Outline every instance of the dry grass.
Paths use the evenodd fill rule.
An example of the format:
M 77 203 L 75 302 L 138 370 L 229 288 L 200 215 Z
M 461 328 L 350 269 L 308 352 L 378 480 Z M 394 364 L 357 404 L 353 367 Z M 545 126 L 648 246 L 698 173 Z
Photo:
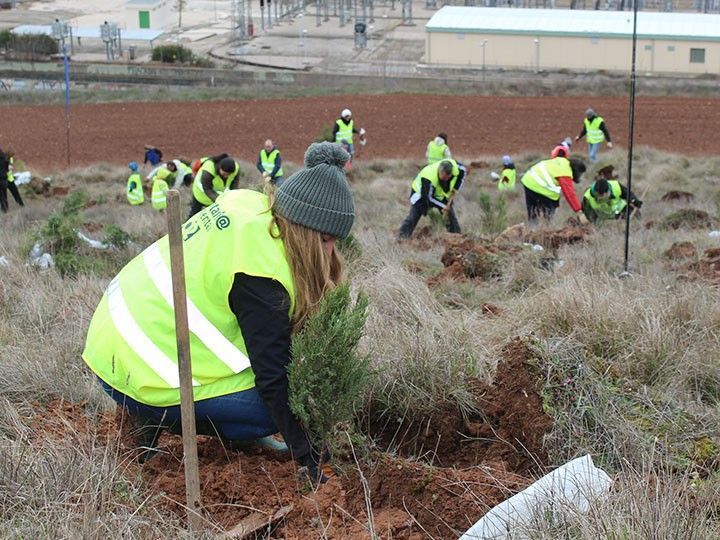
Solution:
M 573 515 L 561 523 L 545 523 L 531 538 L 717 538 L 720 426 L 720 292 L 704 282 L 680 282 L 662 254 L 675 240 L 693 241 L 701 251 L 718 243 L 703 230 L 643 228 L 688 205 L 718 216 L 717 195 L 720 191 L 720 157 L 696 161 L 640 148 L 636 157 L 635 190 L 645 201 L 642 221 L 635 222 L 631 245 L 632 279 L 620 280 L 616 277 L 622 268 L 622 223 L 606 223 L 584 243 L 559 249 L 557 255 L 565 263 L 553 273 L 520 258 L 497 280 L 427 287 L 426 278 L 440 270 L 441 241 L 397 243 L 394 236 L 407 210 L 407 192 L 418 165 L 410 161 L 356 164 L 354 186 L 358 216 L 354 233 L 363 249 L 349 271 L 353 285 L 366 291 L 372 300 L 362 350 L 371 356 L 380 373 L 368 398 L 384 415 L 425 415 L 437 402 L 450 401 L 465 411 L 473 407 L 466 378 L 491 376 L 501 347 L 517 334 L 532 337 L 545 379 L 544 398 L 556 426 L 546 444 L 555 465 L 587 451 L 619 480 L 612 498 L 584 516 Z M 113 406 L 79 359 L 90 317 L 111 274 L 63 279 L 53 270 L 42 271 L 24 266 L 29 237 L 62 202 L 30 197 L 23 213 L 12 207 L 0 230 L 0 254 L 11 262 L 0 271 L 0 536 L 55 538 L 144 538 L 181 537 L 180 524 L 159 513 L 156 499 L 148 499 L 142 479 L 130 473 L 116 446 L 94 433 L 72 435 L 64 439 L 42 440 L 34 430 L 34 417 L 53 396 L 86 403 L 91 421 Z M 115 224 L 137 237 L 138 249 L 163 234 L 164 218 L 148 207 L 131 208 L 123 202 L 126 170 L 103 165 L 99 171 L 74 171 L 55 182 L 82 185 L 93 197 L 104 195 L 104 202 L 85 210 L 86 221 Z M 482 223 L 478 197 L 481 190 L 497 196 L 487 168 L 475 170 L 456 207 L 465 232 L 477 237 Z M 661 195 L 671 188 L 692 191 L 697 199 L 691 203 L 660 203 Z M 522 192 L 508 199 L 508 223 L 524 221 Z M 502 317 L 486 318 L 477 309 L 485 302 L 494 302 L 504 311 Z M 623 172 L 625 156 L 615 151 L 605 154 Z M 537 155 L 514 156 L 520 172 Z M 560 227 L 569 213 L 564 201 L 554 223 Z M 497 156 L 463 156 L 463 160 L 497 161 Z M 409 271 L 412 266 L 423 268 L 420 274 Z

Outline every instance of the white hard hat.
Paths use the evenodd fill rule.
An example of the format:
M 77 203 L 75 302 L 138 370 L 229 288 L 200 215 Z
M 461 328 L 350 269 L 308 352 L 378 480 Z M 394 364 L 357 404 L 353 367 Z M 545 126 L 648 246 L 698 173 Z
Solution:
M 341 117 L 345 117 L 352 116 L 350 109 L 345 108 L 347 109 L 343 109 L 341 113 Z

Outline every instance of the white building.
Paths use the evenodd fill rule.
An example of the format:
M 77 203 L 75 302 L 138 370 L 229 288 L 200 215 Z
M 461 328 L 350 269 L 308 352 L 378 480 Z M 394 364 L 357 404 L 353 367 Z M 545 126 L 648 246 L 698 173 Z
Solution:
M 128 0 L 125 6 L 123 21 L 125 28 L 130 29 L 142 29 L 165 30 L 177 25 L 177 13 L 174 0 Z
M 426 23 L 426 60 L 427 64 L 464 67 L 513 68 L 536 70 L 551 69 L 629 71 L 631 62 L 633 19 L 633 12 L 544 9 L 489 8 L 445 6 Z M 639 12 L 637 24 L 637 68 L 640 73 L 720 74 L 720 14 Z

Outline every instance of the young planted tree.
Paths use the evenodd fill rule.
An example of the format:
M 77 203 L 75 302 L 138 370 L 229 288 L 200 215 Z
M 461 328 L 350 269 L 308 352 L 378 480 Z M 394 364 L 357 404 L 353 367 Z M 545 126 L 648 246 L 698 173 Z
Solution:
M 357 345 L 362 335 L 367 316 L 368 298 L 361 291 L 353 305 L 348 284 L 337 287 L 325 295 L 316 314 L 308 320 L 304 327 L 293 339 L 292 347 L 293 359 L 288 371 L 290 407 L 304 425 L 315 448 L 337 452 L 348 443 L 346 432 L 352 433 L 352 422 L 357 404 L 371 376 L 370 359 L 357 353 Z

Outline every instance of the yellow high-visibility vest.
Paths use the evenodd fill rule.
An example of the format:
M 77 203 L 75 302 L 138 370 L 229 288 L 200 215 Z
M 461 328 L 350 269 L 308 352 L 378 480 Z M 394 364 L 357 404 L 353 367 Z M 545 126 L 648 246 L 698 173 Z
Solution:
M 541 161 L 537 163 L 526 172 L 521 178 L 521 182 L 525 187 L 554 201 L 560 200 L 561 188 L 557 178 L 573 176 L 569 160 L 563 156 Z
M 228 297 L 237 273 L 277 280 L 289 294 L 291 305 L 287 316 L 292 317 L 295 304 L 294 282 L 282 239 L 271 234 L 272 217 L 267 196 L 251 190 L 232 190 L 202 212 L 190 218 L 183 226 L 184 262 L 186 281 L 194 400 L 202 400 L 245 390 L 255 385 L 247 349 L 236 317 L 229 305 Z M 91 320 L 82 357 L 91 370 L 111 387 L 141 403 L 160 407 L 177 405 L 180 401 L 174 314 L 168 238 L 164 236 L 128 263 L 109 284 Z

